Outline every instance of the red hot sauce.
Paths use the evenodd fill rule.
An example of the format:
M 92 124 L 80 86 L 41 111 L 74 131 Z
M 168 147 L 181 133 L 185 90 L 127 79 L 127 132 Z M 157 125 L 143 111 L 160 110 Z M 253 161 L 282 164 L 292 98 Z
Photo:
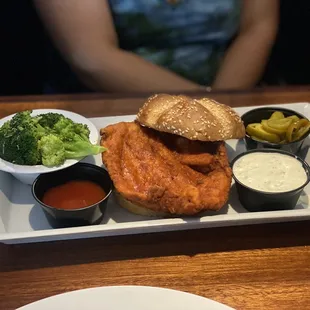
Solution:
M 44 195 L 42 201 L 47 205 L 59 209 L 64 209 L 68 210 L 79 209 L 84 208 L 97 203 L 104 198 L 106 194 L 102 187 L 95 183 L 90 181 L 78 180 L 74 180 L 58 186 L 52 188 L 47 191 Z

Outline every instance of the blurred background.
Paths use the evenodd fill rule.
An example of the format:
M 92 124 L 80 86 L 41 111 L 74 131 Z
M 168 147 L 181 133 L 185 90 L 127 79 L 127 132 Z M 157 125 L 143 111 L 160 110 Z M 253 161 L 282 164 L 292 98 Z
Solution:
M 31 0 L 2 0 L 0 4 L 0 36 L 1 40 L 0 59 L 0 96 L 40 94 L 44 93 L 44 87 L 51 60 L 50 53 L 46 53 L 47 49 L 57 56 L 53 58 L 53 64 L 59 67 L 59 74 L 67 74 L 71 71 L 57 52 L 46 34 L 34 8 Z M 300 85 L 310 84 L 310 40 L 308 34 L 310 14 L 310 1 L 300 0 L 281 0 L 279 32 L 268 64 L 259 86 Z M 80 84 L 77 88 L 78 82 L 70 87 L 59 91 L 65 93 L 87 92 L 89 90 Z

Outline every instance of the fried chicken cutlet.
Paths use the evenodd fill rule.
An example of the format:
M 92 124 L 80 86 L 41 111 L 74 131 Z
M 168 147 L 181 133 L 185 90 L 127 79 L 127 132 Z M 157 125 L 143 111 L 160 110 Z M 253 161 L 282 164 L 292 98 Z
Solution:
M 123 122 L 101 129 L 101 144 L 107 147 L 107 151 L 101 155 L 117 191 L 120 195 L 133 204 L 161 213 L 192 215 L 204 210 L 218 210 L 227 202 L 231 184 L 232 175 L 228 160 L 224 142 L 210 142 L 190 141 L 181 137 L 159 132 L 153 129 L 145 128 L 134 122 Z

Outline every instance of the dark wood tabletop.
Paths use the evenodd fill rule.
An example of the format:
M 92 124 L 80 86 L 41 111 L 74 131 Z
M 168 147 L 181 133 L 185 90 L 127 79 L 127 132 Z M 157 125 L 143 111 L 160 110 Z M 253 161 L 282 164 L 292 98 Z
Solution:
M 156 286 L 184 291 L 200 295 L 226 304 L 237 309 L 310 309 L 310 221 L 213 228 L 185 231 L 147 234 L 30 244 L 12 245 L 0 244 L 0 309 L 9 310 L 49 296 L 78 289 L 114 285 L 139 285 Z M 73 111 L 89 117 L 114 115 L 135 114 L 148 94 L 117 94 L 113 95 L 97 94 L 79 95 L 18 97 L 0 98 L 0 118 L 24 109 L 47 108 L 58 108 Z M 204 93 L 190 94 L 195 97 L 207 96 L 234 107 L 310 101 L 310 88 L 273 89 L 259 89 L 248 92 Z

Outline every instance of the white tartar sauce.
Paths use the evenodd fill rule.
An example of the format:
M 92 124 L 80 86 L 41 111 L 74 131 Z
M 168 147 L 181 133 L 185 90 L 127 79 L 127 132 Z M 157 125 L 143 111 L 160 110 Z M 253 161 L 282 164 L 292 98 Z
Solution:
M 288 155 L 277 153 L 255 152 L 240 157 L 233 165 L 233 172 L 236 179 L 241 183 L 250 188 L 266 192 L 284 192 L 293 190 L 305 184 L 307 180 L 307 175 L 300 161 Z

